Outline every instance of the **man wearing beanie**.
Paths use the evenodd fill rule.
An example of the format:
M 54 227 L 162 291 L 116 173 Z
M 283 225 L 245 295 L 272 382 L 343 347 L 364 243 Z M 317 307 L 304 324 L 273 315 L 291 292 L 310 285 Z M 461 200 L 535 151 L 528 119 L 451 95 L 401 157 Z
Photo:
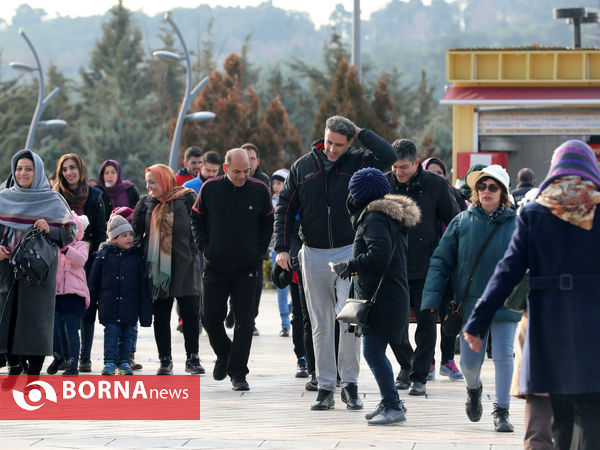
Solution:
M 314 410 L 325 410 L 333 408 L 335 403 L 333 396 L 338 371 L 342 380 L 342 401 L 346 403 L 348 409 L 363 409 L 359 396 L 357 383 L 360 363 L 360 340 L 352 333 L 348 333 L 345 324 L 341 324 L 337 365 L 335 350 L 335 317 L 348 297 L 349 281 L 342 279 L 330 270 L 328 262 L 338 263 L 351 260 L 354 232 L 346 206 L 350 178 L 360 168 L 377 166 L 381 168 L 389 167 L 397 158 L 390 144 L 374 132 L 360 128 L 346 118 L 334 115 L 326 121 L 324 139 L 319 139 L 312 144 L 312 151 L 298 159 L 293 165 L 281 191 L 275 214 L 275 239 L 276 263 L 290 271 L 290 243 L 296 216 L 299 212 L 301 229 L 300 234 L 303 244 L 298 256 L 301 265 L 308 310 L 312 327 L 317 379 L 319 390 L 316 402 L 310 408 Z M 364 149 L 351 148 L 357 137 Z
M 392 145 L 396 153 L 396 160 L 387 174 L 392 194 L 404 195 L 413 199 L 421 210 L 421 222 L 408 231 L 408 254 L 407 261 L 410 301 L 415 310 L 417 321 L 417 329 L 415 333 L 416 348 L 414 353 L 407 336 L 403 344 L 392 343 L 391 347 L 401 367 L 401 371 L 396 380 L 396 386 L 400 389 L 410 389 L 409 395 L 425 395 L 428 376 L 433 377 L 432 369 L 436 338 L 436 312 L 421 311 L 421 299 L 425 280 L 429 266 L 429 261 L 441 237 L 442 225 L 446 226 L 460 211 L 448 181 L 444 178 L 423 169 L 418 158 L 416 145 L 409 139 L 398 139 Z M 450 340 L 450 346 L 441 361 L 440 374 L 455 378 L 463 378 L 454 363 L 454 340 Z

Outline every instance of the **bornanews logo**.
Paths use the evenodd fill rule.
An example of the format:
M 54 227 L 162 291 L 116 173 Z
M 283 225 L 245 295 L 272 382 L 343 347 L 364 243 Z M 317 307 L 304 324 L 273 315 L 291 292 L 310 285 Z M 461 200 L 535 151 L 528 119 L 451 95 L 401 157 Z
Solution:
M 9 420 L 200 420 L 200 377 L 186 375 L 156 376 L 109 377 L 105 376 L 79 376 L 75 377 L 45 376 L 33 377 L 0 375 L 0 419 Z

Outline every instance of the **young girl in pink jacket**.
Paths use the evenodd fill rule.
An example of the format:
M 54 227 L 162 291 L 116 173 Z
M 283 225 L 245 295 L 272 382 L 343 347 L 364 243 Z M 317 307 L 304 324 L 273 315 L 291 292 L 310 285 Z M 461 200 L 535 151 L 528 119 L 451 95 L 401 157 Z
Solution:
M 58 252 L 58 265 L 56 279 L 56 300 L 54 324 L 53 361 L 47 369 L 47 373 L 51 375 L 56 374 L 61 368 L 61 364 L 65 369 L 62 375 L 78 375 L 78 358 L 80 347 L 79 325 L 81 317 L 90 304 L 90 298 L 84 266 L 88 258 L 89 244 L 81 240 L 84 234 L 85 228 L 90 224 L 86 215 L 77 216 L 73 213 L 76 219 L 77 225 L 76 239 L 69 245 Z

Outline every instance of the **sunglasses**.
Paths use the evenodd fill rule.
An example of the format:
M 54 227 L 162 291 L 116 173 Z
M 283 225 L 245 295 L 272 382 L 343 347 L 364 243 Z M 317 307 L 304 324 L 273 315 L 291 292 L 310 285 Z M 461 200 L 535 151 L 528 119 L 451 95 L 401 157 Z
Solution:
M 476 189 L 478 192 L 482 192 L 486 190 L 487 189 L 492 193 L 493 193 L 497 192 L 500 188 L 500 186 L 496 184 L 477 183 L 476 185 Z

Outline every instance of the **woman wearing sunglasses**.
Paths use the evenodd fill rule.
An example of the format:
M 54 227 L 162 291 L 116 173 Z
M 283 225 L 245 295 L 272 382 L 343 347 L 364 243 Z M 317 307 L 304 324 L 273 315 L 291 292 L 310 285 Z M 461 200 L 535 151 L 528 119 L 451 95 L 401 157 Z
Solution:
M 498 165 L 492 165 L 468 174 L 467 183 L 472 190 L 471 204 L 467 210 L 462 212 L 451 221 L 431 259 L 422 297 L 422 310 L 439 310 L 447 281 L 451 278 L 456 301 L 462 301 L 463 322 L 467 319 L 485 288 L 494 271 L 496 265 L 502 258 L 509 244 L 515 225 L 516 213 L 510 208 L 509 193 L 509 177 L 505 169 Z M 495 400 L 493 412 L 495 430 L 501 432 L 513 432 L 513 427 L 508 419 L 510 400 L 509 393 L 513 369 L 513 345 L 516 328 L 521 315 L 502 307 L 495 315 L 489 331 L 492 337 L 492 353 L 495 369 Z M 481 401 L 482 389 L 480 374 L 485 355 L 484 351 L 474 352 L 460 335 L 461 350 L 460 365 L 467 387 L 466 413 L 471 422 L 479 422 L 483 410 Z M 482 337 L 484 349 L 488 334 Z M 463 293 L 470 277 L 468 291 Z

